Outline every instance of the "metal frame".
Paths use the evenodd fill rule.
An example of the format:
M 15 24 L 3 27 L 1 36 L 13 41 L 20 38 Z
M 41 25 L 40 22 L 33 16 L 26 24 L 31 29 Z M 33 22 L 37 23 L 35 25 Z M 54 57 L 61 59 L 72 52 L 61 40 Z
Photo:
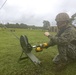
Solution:
M 28 41 L 28 40 L 27 36 L 23 35 L 22 34 L 20 38 L 20 42 L 22 49 L 23 49 L 19 59 L 19 61 L 24 59 L 28 58 L 32 61 L 34 65 L 40 65 L 41 63 L 41 62 L 33 53 L 32 55 L 32 51 L 31 53 L 33 47 L 32 47 Z M 26 57 L 24 57 L 22 58 L 23 53 L 26 53 L 24 54 L 28 56 Z

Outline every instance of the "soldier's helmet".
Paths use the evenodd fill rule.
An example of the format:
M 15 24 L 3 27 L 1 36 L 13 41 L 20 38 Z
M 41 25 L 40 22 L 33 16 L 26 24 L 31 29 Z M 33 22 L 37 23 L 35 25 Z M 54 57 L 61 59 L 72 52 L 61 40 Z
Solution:
M 59 13 L 56 17 L 55 21 L 58 21 L 56 22 L 61 21 L 66 21 L 70 19 L 68 14 L 66 13 Z

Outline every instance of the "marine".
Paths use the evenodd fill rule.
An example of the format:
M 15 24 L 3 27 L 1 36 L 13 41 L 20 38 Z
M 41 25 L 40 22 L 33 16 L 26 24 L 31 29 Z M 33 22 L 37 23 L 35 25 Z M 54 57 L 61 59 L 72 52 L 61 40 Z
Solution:
M 61 66 L 65 66 L 62 64 L 65 64 L 71 61 L 72 60 L 76 60 L 76 28 L 71 24 L 70 23 L 70 18 L 68 14 L 64 12 L 60 13 L 57 15 L 55 20 L 57 24 L 58 30 L 57 34 L 55 36 L 51 36 L 49 32 L 45 32 L 44 35 L 47 36 L 50 40 L 48 43 L 48 47 L 52 46 L 57 45 L 58 50 L 58 54 L 54 57 L 53 62 L 58 65 Z

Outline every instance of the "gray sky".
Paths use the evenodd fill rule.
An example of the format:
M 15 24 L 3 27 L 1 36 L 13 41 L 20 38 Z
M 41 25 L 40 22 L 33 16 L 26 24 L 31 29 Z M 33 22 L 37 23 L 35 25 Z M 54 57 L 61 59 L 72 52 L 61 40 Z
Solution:
M 6 3 L 0 11 L 0 22 L 5 23 L 9 22 L 10 23 L 24 23 L 29 25 L 42 26 L 43 26 L 43 20 L 47 20 L 52 24 L 56 23 L 55 22 L 55 18 L 57 14 L 61 12 L 65 12 L 69 14 L 70 16 L 74 14 L 75 12 L 76 14 L 76 0 L 7 0 L 7 1 Z M 0 8 L 2 5 L 5 1 L 6 0 L 0 0 Z

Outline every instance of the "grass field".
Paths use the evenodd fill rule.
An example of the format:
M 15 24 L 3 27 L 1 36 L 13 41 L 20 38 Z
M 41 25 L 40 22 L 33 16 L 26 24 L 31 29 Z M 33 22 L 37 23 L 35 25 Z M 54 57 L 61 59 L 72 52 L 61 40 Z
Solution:
M 76 75 L 76 63 L 71 63 L 71 64 L 67 66 L 67 68 L 62 71 L 58 72 L 54 71 L 53 68 L 53 64 L 52 60 L 57 53 L 57 47 L 55 46 L 47 48 L 49 49 L 45 49 L 41 52 L 36 53 L 38 52 L 35 52 L 35 51 L 33 48 L 32 53 L 36 56 L 42 61 L 42 65 L 41 67 L 37 67 L 28 59 L 23 60 L 19 62 L 18 61 L 19 58 L 21 53 L 22 49 L 20 45 L 20 43 L 18 39 L 16 39 L 16 37 L 11 34 L 7 29 L 0 29 L 0 75 Z M 15 29 L 15 32 L 14 32 L 19 38 L 22 35 L 27 35 L 28 38 L 31 45 L 39 44 L 42 43 L 47 42 L 50 40 L 46 37 L 45 37 L 43 33 L 45 32 L 41 30 L 33 30 L 19 29 Z M 53 34 L 55 33 L 50 33 Z

